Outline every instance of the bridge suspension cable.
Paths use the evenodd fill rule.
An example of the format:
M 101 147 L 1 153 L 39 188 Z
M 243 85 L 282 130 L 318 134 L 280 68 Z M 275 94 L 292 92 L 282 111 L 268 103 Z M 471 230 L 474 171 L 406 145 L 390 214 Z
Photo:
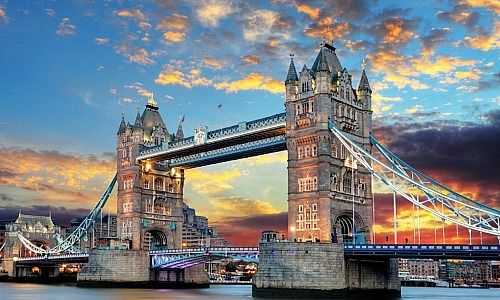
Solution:
M 489 207 L 449 189 L 426 175 L 418 171 L 381 145 L 374 137 L 370 135 L 370 141 L 374 148 L 381 157 L 377 158 L 367 150 L 355 143 L 349 138 L 330 121 L 329 128 L 334 135 L 342 144 L 372 175 L 380 180 L 393 191 L 412 203 L 418 208 L 422 209 L 445 221 L 452 222 L 468 229 L 494 235 L 500 239 L 500 211 Z M 411 191 L 415 189 L 419 190 L 414 195 Z M 425 197 L 419 197 L 420 193 Z
M 63 240 L 58 240 L 58 245 L 55 246 L 49 249 L 45 249 L 34 244 L 25 237 L 19 232 L 17 235 L 20 240 L 26 248 L 35 253 L 47 255 L 60 254 L 64 252 L 70 252 L 75 251 L 74 245 L 79 242 L 82 237 L 84 237 L 95 222 L 100 212 L 106 203 L 113 189 L 117 179 L 117 175 L 115 174 L 112 180 L 102 195 L 100 199 L 94 207 L 77 228 L 68 236 Z

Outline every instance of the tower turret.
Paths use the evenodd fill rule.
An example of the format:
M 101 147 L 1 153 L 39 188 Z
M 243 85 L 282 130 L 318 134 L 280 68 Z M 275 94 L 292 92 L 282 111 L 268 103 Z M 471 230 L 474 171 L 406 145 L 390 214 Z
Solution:
M 117 133 L 117 135 L 120 135 L 125 132 L 126 126 L 124 116 L 124 114 L 122 114 L 121 123 L 120 121 L 119 129 Z
M 316 72 L 316 93 L 328 93 L 330 90 L 330 81 L 331 73 L 328 64 L 325 52 L 322 47 L 320 54 L 320 57 L 318 65 L 318 68 Z
M 182 124 L 184 120 L 184 116 L 183 115 L 180 119 L 179 123 L 175 136 L 174 140 L 177 141 L 184 139 L 183 128 L 182 129 Z
M 290 55 L 290 63 L 288 71 L 286 81 L 285 79 L 286 91 L 286 101 L 293 101 L 295 98 L 298 92 L 298 78 L 296 70 L 293 59 L 295 55 L 291 54 Z
M 367 110 L 371 110 L 371 97 L 372 91 L 370 87 L 369 83 L 365 70 L 366 64 L 364 59 L 363 58 L 362 67 L 362 72 L 361 77 L 357 91 L 357 95 L 359 100 L 363 102 L 363 108 Z

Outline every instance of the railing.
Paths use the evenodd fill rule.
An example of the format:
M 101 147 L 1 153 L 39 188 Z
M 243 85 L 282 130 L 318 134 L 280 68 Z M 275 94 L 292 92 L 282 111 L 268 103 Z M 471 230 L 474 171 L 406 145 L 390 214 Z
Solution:
M 80 253 L 78 254 L 73 254 L 53 255 L 38 256 L 24 257 L 18 257 L 14 259 L 17 261 L 30 261 L 51 260 L 57 260 L 75 258 L 88 258 L 90 254 L 86 253 Z

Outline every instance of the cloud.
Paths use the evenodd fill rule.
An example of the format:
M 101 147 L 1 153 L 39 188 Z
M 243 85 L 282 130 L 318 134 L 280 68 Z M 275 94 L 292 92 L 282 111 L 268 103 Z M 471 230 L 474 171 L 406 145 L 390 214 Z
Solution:
M 387 74 L 384 78 L 384 80 L 392 83 L 397 87 L 400 89 L 407 87 L 412 88 L 410 89 L 416 90 L 429 89 L 428 85 L 419 81 L 420 80 L 410 78 L 396 74 Z
M 70 23 L 70 19 L 68 18 L 63 18 L 61 22 L 58 26 L 56 30 L 56 34 L 63 36 L 74 35 L 75 33 L 76 27 L 75 25 Z
M 257 10 L 250 14 L 245 20 L 243 27 L 243 36 L 245 40 L 253 42 L 258 41 L 269 38 L 272 35 L 276 35 L 288 40 L 290 34 L 286 31 L 291 28 L 291 23 L 285 19 L 281 17 L 279 13 L 274 11 L 262 9 L 263 10 Z
M 174 13 L 174 14 L 161 20 L 156 27 L 158 29 L 164 31 L 174 30 L 177 31 L 184 31 L 188 28 L 189 24 L 189 20 L 188 17 L 183 15 Z
M 219 23 L 222 19 L 237 11 L 232 1 L 216 0 L 205 0 L 207 1 L 194 2 L 198 5 L 195 10 L 195 14 L 197 18 L 204 26 L 213 27 L 217 27 Z
M 326 0 L 328 7 L 322 10 L 327 14 L 349 21 L 359 19 L 371 13 L 370 9 L 371 5 L 371 2 L 364 0 Z
M 272 93 L 278 94 L 284 92 L 284 86 L 282 82 L 271 77 L 266 76 L 258 73 L 249 73 L 245 78 L 238 80 L 230 82 L 222 82 L 214 84 L 214 87 L 218 90 L 224 90 L 228 93 L 236 93 L 240 91 L 255 90 L 263 90 L 268 91 Z
M 150 65 L 155 64 L 155 61 L 149 57 L 149 55 L 146 49 L 142 48 L 141 48 L 136 51 L 136 52 L 129 56 L 129 61 L 135 63 L 137 63 L 143 65 Z
M 345 45 L 349 50 L 354 52 L 359 50 L 363 51 L 369 47 L 370 45 L 370 43 L 366 41 L 358 40 L 346 40 Z
M 178 69 L 182 66 L 182 62 L 171 61 L 171 63 L 165 65 L 162 71 L 160 72 L 154 82 L 161 85 L 178 85 L 183 86 L 187 88 L 191 88 L 197 86 L 208 86 L 212 84 L 212 80 L 205 77 L 201 76 L 201 70 L 194 68 L 189 69 L 186 73 Z
M 209 57 L 204 57 L 202 61 L 202 65 L 209 68 L 218 70 L 223 68 L 225 66 L 225 62 L 223 60 L 215 58 Z
M 406 112 L 410 114 L 414 114 L 420 111 L 424 108 L 422 105 L 417 105 L 419 104 L 415 105 L 407 109 L 406 108 Z
M 45 9 L 45 13 L 49 16 L 51 17 L 55 17 L 56 13 L 54 9 L 48 8 L 49 9 Z
M 384 42 L 390 44 L 406 44 L 412 40 L 416 34 L 416 30 L 418 23 L 418 19 L 406 19 L 398 16 L 394 16 L 384 20 L 383 22 L 372 27 L 370 30 L 376 36 Z
M 374 91 L 374 93 L 372 99 L 372 109 L 375 115 L 380 115 L 384 112 L 389 111 L 394 106 L 394 102 L 398 102 L 402 101 L 402 98 L 398 96 L 394 97 L 385 96 L 379 93 Z
M 427 56 L 433 54 L 436 47 L 437 46 L 442 43 L 445 42 L 445 37 L 449 35 L 451 31 L 449 28 L 432 28 L 429 34 L 420 38 L 422 43 L 423 51 L 423 56 Z
M 462 0 L 462 3 L 464 3 L 473 7 L 481 7 L 486 8 L 492 11 L 498 15 L 499 13 L 500 15 L 500 4 L 498 1 L 494 0 Z
M 113 158 L 105 156 L 87 156 L 75 154 L 64 154 L 57 151 L 35 150 L 28 148 L 0 147 L 0 185 L 24 196 L 19 201 L 20 203 L 29 199 L 42 199 L 36 203 L 41 203 L 50 201 L 74 207 L 78 207 L 97 201 L 98 197 L 102 192 L 112 176 L 116 171 L 116 164 Z
M 261 62 L 260 58 L 255 55 L 245 55 L 241 57 L 240 58 L 240 62 L 243 66 L 247 66 L 254 65 L 262 63 Z
M 484 51 L 488 51 L 494 49 L 500 48 L 500 22 L 498 19 L 494 24 L 494 30 L 490 33 L 477 34 L 475 37 L 465 36 L 464 40 L 466 45 L 472 48 L 478 49 Z
M 321 10 L 320 8 L 310 6 L 306 4 L 302 3 L 297 5 L 297 10 L 299 13 L 303 13 L 309 16 L 312 20 L 316 20 L 320 16 Z
M 168 31 L 163 34 L 164 39 L 170 42 L 176 43 L 181 42 L 185 39 L 186 35 L 184 32 L 178 32 Z
M 139 21 L 143 21 L 147 20 L 146 17 L 142 11 L 138 9 L 126 9 L 122 10 L 117 10 L 113 12 L 118 16 L 122 17 L 126 17 L 135 19 Z
M 316 38 L 321 38 L 325 37 L 329 40 L 339 39 L 345 36 L 349 35 L 351 26 L 348 22 L 340 22 L 336 20 L 331 16 L 327 16 L 318 20 L 317 22 L 309 24 L 305 29 L 304 34 L 309 37 Z
M 436 14 L 437 17 L 446 21 L 454 23 L 461 24 L 465 26 L 470 30 L 476 26 L 479 19 L 479 13 L 470 11 L 470 6 L 462 4 L 459 4 L 454 6 L 452 10 L 448 12 L 440 11 Z
M 411 62 L 412 67 L 419 72 L 425 74 L 432 76 L 436 76 L 441 74 L 445 74 L 455 70 L 460 67 L 470 67 L 475 65 L 478 61 L 471 59 L 461 59 L 457 57 L 439 56 L 433 60 L 427 57 L 423 57 L 413 58 Z
M 4 7 L 0 5 L 0 21 L 1 21 L 5 23 L 6 23 L 10 20 L 9 19 L 6 12 Z
M 99 38 L 95 38 L 95 43 L 99 45 L 106 44 L 110 41 L 109 40 L 108 38 L 101 38 L 97 37 Z
M 153 93 L 150 91 L 144 88 L 144 85 L 140 82 L 134 82 L 133 84 L 124 86 L 125 88 L 134 90 L 138 93 L 137 94 L 143 97 L 147 97 L 148 98 L 153 96 Z M 116 94 L 116 89 L 115 92 Z M 125 102 L 127 102 L 126 100 Z

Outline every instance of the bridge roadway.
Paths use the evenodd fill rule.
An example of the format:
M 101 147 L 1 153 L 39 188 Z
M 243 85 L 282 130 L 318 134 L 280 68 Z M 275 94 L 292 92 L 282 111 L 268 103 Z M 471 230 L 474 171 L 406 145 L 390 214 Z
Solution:
M 344 244 L 344 254 L 346 258 L 372 258 L 376 257 L 385 258 L 411 258 L 444 259 L 485 260 L 500 260 L 500 245 L 458 245 L 452 244 L 444 245 L 440 244 L 434 245 L 400 244 L 396 245 L 386 244 Z M 213 247 L 209 248 L 157 250 L 150 251 L 151 262 L 152 268 L 184 268 L 207 261 L 226 257 L 254 261 L 258 261 L 259 248 L 255 247 L 246 247 L 216 248 Z M 25 265 L 53 264 L 62 263 L 84 263 L 88 262 L 88 253 L 82 253 L 80 254 L 71 254 L 44 256 L 22 257 L 17 258 L 16 262 Z
M 207 132 L 205 139 L 201 142 L 196 142 L 194 136 L 188 137 L 180 141 L 176 141 L 165 143 L 161 145 L 149 148 L 146 147 L 140 151 L 137 161 L 145 161 L 154 162 L 168 160 L 170 161 L 170 166 L 187 168 L 191 168 L 233 160 L 242 158 L 264 154 L 286 150 L 285 136 L 286 128 L 286 118 L 285 113 L 280 113 L 275 115 L 247 122 L 242 122 L 232 126 Z

